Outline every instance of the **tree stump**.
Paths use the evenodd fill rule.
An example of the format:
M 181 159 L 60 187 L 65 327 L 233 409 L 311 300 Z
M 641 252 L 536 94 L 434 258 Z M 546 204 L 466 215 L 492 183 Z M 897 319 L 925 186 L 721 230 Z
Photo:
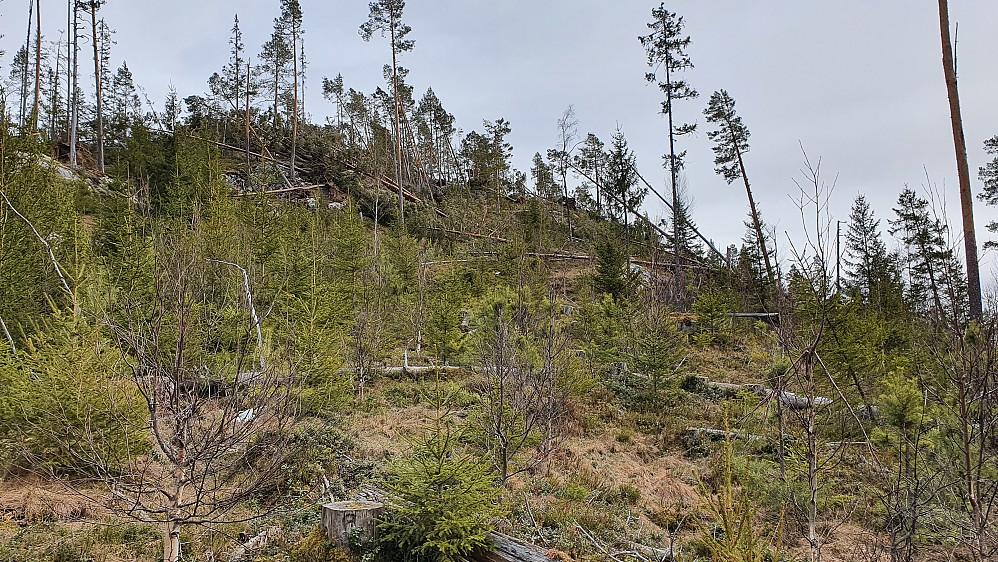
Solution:
M 384 504 L 370 501 L 344 501 L 325 504 L 322 511 L 322 526 L 330 541 L 343 547 L 349 547 L 351 536 L 355 529 L 360 529 L 360 539 L 365 540 L 377 539 L 377 520 L 384 510 Z

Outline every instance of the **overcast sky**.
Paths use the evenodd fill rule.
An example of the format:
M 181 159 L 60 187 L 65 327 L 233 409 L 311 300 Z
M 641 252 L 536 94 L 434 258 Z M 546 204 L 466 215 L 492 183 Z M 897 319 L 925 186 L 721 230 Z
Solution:
M 919 191 L 931 185 L 943 191 L 952 217 L 959 212 L 955 163 L 941 63 L 937 3 L 927 0 L 753 0 L 685 0 L 666 3 L 684 17 L 693 42 L 688 51 L 696 67 L 685 76 L 702 96 L 676 105 L 682 119 L 699 124 L 699 134 L 680 143 L 686 151 L 688 183 L 696 223 L 720 246 L 740 241 L 747 206 L 743 187 L 727 184 L 713 172 L 713 157 L 702 112 L 712 91 L 724 88 L 737 100 L 737 109 L 753 134 L 746 164 L 763 216 L 796 239 L 800 235 L 800 215 L 791 199 L 803 160 L 801 143 L 812 161 L 820 158 L 828 183 L 837 179 L 832 207 L 835 218 L 845 219 L 854 196 L 862 192 L 870 200 L 884 230 L 898 193 L 907 184 Z M 502 117 L 511 122 L 516 168 L 528 172 L 532 155 L 555 145 L 557 118 L 572 103 L 583 135 L 591 130 L 606 141 L 619 124 L 637 155 L 641 173 L 658 188 L 666 189 L 661 157 L 668 149 L 666 121 L 658 114 L 662 94 L 644 81 L 645 55 L 638 41 L 657 2 L 633 0 L 434 0 L 409 0 L 405 14 L 416 49 L 400 58 L 418 95 L 431 86 L 465 132 L 482 128 L 482 120 Z M 254 57 L 268 37 L 279 8 L 278 0 L 174 0 L 168 1 L 110 0 L 101 13 L 116 32 L 112 65 L 126 59 L 136 81 L 160 104 L 171 81 L 183 96 L 205 91 L 207 77 L 226 63 L 232 17 L 238 12 L 249 52 Z M 362 41 L 356 30 L 369 14 L 366 0 L 303 0 L 308 66 L 307 111 L 319 122 L 334 108 L 321 98 L 321 78 L 342 73 L 348 87 L 369 93 L 382 84 L 381 67 L 391 59 L 387 40 Z M 958 58 L 961 100 L 975 194 L 980 188 L 976 170 L 987 161 L 981 143 L 998 132 L 998 7 L 992 0 L 951 0 L 951 21 L 959 24 Z M 2 70 L 23 38 L 29 0 L 0 0 L 0 49 L 8 51 Z M 65 28 L 65 3 L 42 2 L 45 38 L 54 41 Z M 998 218 L 997 210 L 976 204 L 979 240 L 989 239 L 983 225 Z M 663 216 L 664 208 L 649 197 L 645 204 L 652 216 Z M 993 278 L 994 256 L 985 257 L 985 277 Z

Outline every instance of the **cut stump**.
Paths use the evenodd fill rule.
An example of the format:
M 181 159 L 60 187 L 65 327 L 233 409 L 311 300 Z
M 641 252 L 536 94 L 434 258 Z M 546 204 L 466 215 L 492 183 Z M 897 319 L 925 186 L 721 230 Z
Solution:
M 377 538 L 377 527 L 378 519 L 384 510 L 384 504 L 370 501 L 344 501 L 325 504 L 322 511 L 322 526 L 331 542 L 344 547 L 349 547 L 351 537 L 355 529 L 360 529 L 359 533 L 362 540 L 371 540 Z

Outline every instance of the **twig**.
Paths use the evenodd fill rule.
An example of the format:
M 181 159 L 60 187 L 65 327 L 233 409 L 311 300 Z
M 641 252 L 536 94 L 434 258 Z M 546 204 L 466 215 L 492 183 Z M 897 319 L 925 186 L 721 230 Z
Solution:
M 3 330 L 11 346 L 13 353 L 17 354 L 17 349 L 13 339 L 1 315 L 0 318 L 0 326 Z
M 593 544 L 595 546 L 609 558 L 617 562 L 623 562 L 617 558 L 612 554 L 593 536 L 584 528 L 576 521 L 574 521 L 574 526 L 584 534 Z

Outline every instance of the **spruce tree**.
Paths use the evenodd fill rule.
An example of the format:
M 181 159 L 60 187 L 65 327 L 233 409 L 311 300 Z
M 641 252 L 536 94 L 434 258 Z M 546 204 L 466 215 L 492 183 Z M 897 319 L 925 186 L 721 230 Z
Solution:
M 229 61 L 223 68 L 220 73 L 213 74 L 209 79 L 209 86 L 213 94 L 226 100 L 229 106 L 226 111 L 227 114 L 229 109 L 234 110 L 235 115 L 240 115 L 240 106 L 245 90 L 245 76 L 246 60 L 244 54 L 244 48 L 238 15 L 235 15 L 229 43 L 231 48 Z
M 589 133 L 579 150 L 578 154 L 573 158 L 573 168 L 585 178 L 584 187 L 592 186 L 595 190 L 595 210 L 601 217 L 604 213 L 604 203 L 602 191 L 606 180 L 608 154 L 606 153 L 604 144 L 594 133 Z
M 684 195 L 684 190 L 680 189 L 679 205 L 669 210 L 669 219 L 668 224 L 678 226 L 679 238 L 679 247 L 675 247 L 676 238 L 670 238 L 665 241 L 665 248 L 674 254 L 678 253 L 682 256 L 699 261 L 703 256 L 703 247 L 695 232 L 696 226 L 692 219 L 689 202 Z
M 635 211 L 641 204 L 648 191 L 639 187 L 636 169 L 636 159 L 629 147 L 622 132 L 618 127 L 611 139 L 611 150 L 608 157 L 606 193 L 611 198 L 610 207 L 614 215 L 620 217 L 623 221 L 625 229 L 625 250 L 628 256 L 628 262 L 630 255 L 630 244 L 629 211 Z
M 850 213 L 846 235 L 845 258 L 846 266 L 846 283 L 848 288 L 865 297 L 869 296 L 887 264 L 887 250 L 879 229 L 879 219 L 874 219 L 874 213 L 863 195 L 858 195 L 854 200 Z
M 538 196 L 547 199 L 551 199 L 557 196 L 559 192 L 559 188 L 555 181 L 553 169 L 543 158 L 539 153 L 535 153 L 530 171 L 532 178 L 534 182 L 535 190 Z

